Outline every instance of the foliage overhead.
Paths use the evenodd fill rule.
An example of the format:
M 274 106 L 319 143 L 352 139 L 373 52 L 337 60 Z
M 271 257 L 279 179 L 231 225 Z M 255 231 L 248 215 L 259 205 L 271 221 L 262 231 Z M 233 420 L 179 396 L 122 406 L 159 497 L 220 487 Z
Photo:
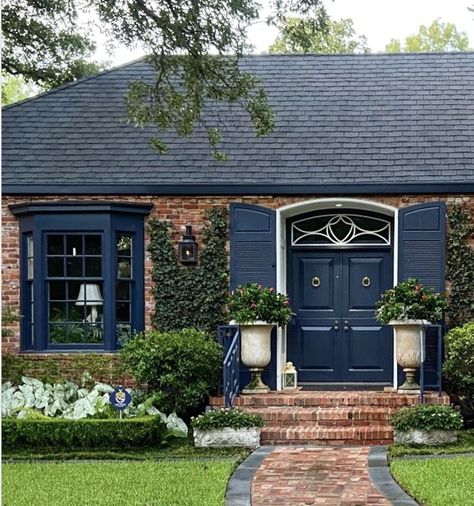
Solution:
M 434 292 L 429 288 L 424 286 L 412 277 L 399 283 L 393 288 L 387 290 L 383 293 L 381 298 L 376 304 L 376 316 L 377 320 L 384 324 L 388 324 L 391 320 L 426 320 L 433 323 L 441 321 L 446 307 L 446 301 L 444 295 Z
M 134 125 L 155 127 L 157 133 L 151 140 L 153 146 L 161 153 L 167 149 L 162 135 L 165 130 L 173 129 L 180 135 L 190 135 L 198 123 L 206 130 L 215 158 L 222 159 L 226 156 L 217 149 L 220 139 L 220 120 L 216 110 L 204 120 L 203 112 L 211 104 L 224 103 L 236 105 L 248 114 L 258 136 L 271 133 L 274 126 L 274 115 L 269 106 L 263 86 L 259 79 L 239 67 L 239 59 L 250 49 L 246 42 L 247 28 L 259 20 L 261 7 L 257 0 L 194 0 L 188 3 L 177 0 L 43 0 L 36 2 L 25 0 L 6 0 L 2 8 L 4 36 L 4 70 L 11 74 L 20 76 L 49 88 L 88 74 L 97 66 L 86 59 L 95 48 L 89 32 L 77 28 L 80 12 L 86 10 L 92 18 L 97 18 L 101 31 L 113 42 L 117 42 L 129 47 L 137 46 L 143 49 L 155 71 L 152 82 L 138 81 L 131 84 L 126 103 L 129 121 Z M 320 8 L 321 0 L 270 0 L 266 24 L 277 25 L 284 23 L 288 13 L 307 15 L 315 8 Z
M 298 18 L 290 17 L 285 20 L 285 23 L 279 26 L 280 34 L 275 41 L 269 48 L 269 53 L 324 53 L 328 54 L 341 53 L 368 53 L 370 50 L 367 45 L 367 40 L 365 36 L 357 34 L 353 25 L 353 21 L 349 19 L 333 20 L 327 19 L 325 24 L 314 22 L 313 18 Z
M 411 407 L 404 407 L 398 410 L 391 418 L 391 423 L 394 428 L 400 431 L 407 431 L 411 429 L 426 430 L 426 431 L 435 430 L 454 430 L 461 429 L 463 425 L 463 420 L 461 414 L 449 406 L 421 404 Z
M 474 249 L 471 244 L 474 237 L 474 218 L 468 206 L 462 205 L 454 205 L 448 211 L 449 232 L 447 239 L 447 280 L 451 282 L 449 294 L 447 314 L 452 325 L 461 325 L 470 321 L 474 321 Z
M 409 53 L 424 52 L 441 52 L 464 51 L 469 50 L 469 38 L 465 32 L 459 32 L 453 23 L 444 23 L 438 18 L 429 26 L 421 25 L 417 34 L 413 34 L 405 38 L 403 43 L 399 40 L 393 39 L 386 45 L 385 50 L 389 53 L 396 53 L 405 52 Z
M 201 232 L 203 246 L 200 251 L 199 266 L 180 267 L 170 236 L 171 224 L 151 219 L 148 228 L 150 239 L 148 250 L 151 256 L 152 268 L 153 294 L 155 302 L 155 309 L 152 319 L 153 326 L 161 331 L 178 330 L 189 327 L 194 327 L 212 334 L 216 333 L 218 325 L 224 321 L 223 313 L 228 291 L 228 272 L 226 247 L 227 235 L 227 209 L 214 207 L 205 214 L 207 222 Z
M 79 21 L 79 13 L 87 6 L 84 0 L 4 0 L 2 4 L 3 57 L 3 69 L 8 75 L 21 76 L 27 81 L 48 89 L 93 73 L 99 69 L 99 64 L 89 61 L 96 47 L 86 28 L 81 28 Z
M 250 324 L 256 321 L 262 321 L 279 325 L 284 326 L 290 321 L 292 312 L 287 296 L 276 292 L 274 288 L 270 287 L 265 287 L 255 283 L 249 283 L 244 286 L 240 286 L 234 291 L 230 295 L 228 299 L 229 319 L 234 320 L 239 324 Z

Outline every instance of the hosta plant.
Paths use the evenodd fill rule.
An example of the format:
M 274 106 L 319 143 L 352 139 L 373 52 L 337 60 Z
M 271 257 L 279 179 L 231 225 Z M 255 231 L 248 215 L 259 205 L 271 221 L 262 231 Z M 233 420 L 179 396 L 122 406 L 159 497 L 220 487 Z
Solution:
M 262 284 L 250 283 L 245 286 L 240 286 L 229 295 L 228 303 L 229 318 L 240 324 L 248 324 L 257 321 L 262 321 L 277 324 L 280 326 L 284 326 L 289 323 L 292 313 L 289 301 L 286 295 L 276 292 L 274 288 L 270 287 L 264 287 Z
M 381 298 L 376 304 L 376 319 L 385 325 L 394 320 L 426 320 L 430 322 L 437 322 L 442 320 L 444 312 L 446 308 L 446 300 L 443 294 L 436 293 L 429 288 L 424 286 L 414 278 L 410 278 L 405 281 L 401 282 L 393 288 L 387 290 L 383 293 Z

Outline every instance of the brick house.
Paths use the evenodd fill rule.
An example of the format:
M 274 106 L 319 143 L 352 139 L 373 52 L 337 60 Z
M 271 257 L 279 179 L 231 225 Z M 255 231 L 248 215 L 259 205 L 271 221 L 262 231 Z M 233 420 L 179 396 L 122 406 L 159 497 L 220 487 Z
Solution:
M 320 384 L 398 385 L 397 368 L 394 362 L 392 330 L 374 321 L 374 304 L 383 290 L 410 276 L 441 291 L 445 289 L 445 204 L 464 202 L 474 207 L 474 53 L 441 54 L 298 56 L 257 56 L 246 58 L 241 65 L 262 77 L 277 119 L 274 134 L 257 139 L 248 119 L 241 111 L 225 106 L 219 113 L 225 124 L 223 150 L 230 156 L 227 162 L 213 160 L 205 133 L 198 128 L 192 137 L 182 138 L 167 132 L 168 153 L 160 155 L 149 145 L 152 130 L 134 128 L 125 122 L 124 98 L 129 81 L 150 78 L 152 70 L 140 60 L 3 109 L 3 303 L 21 311 L 21 322 L 12 326 L 10 335 L 3 338 L 3 354 L 26 354 L 32 359 L 56 355 L 66 369 L 70 354 L 116 352 L 120 336 L 148 327 L 153 306 L 145 224 L 149 217 L 170 220 L 178 232 L 189 223 L 198 240 L 204 211 L 213 206 L 227 206 L 230 212 L 229 237 L 231 287 L 251 281 L 274 286 L 290 295 L 295 316 L 288 328 L 275 334 L 267 380 L 273 388 L 281 388 L 281 366 L 289 359 L 297 365 L 301 382 Z M 433 363 L 427 369 L 427 383 L 434 383 Z M 435 353 L 433 341 L 428 348 Z

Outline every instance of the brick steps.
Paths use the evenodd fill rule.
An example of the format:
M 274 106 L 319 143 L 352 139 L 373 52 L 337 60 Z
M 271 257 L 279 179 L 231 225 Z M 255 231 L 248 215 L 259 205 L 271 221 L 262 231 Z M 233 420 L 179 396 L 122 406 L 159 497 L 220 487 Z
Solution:
M 236 399 L 235 406 L 247 412 L 260 414 L 265 421 L 260 441 L 264 445 L 369 445 L 391 444 L 393 440 L 393 431 L 389 423 L 390 416 L 402 406 L 415 405 L 419 402 L 418 396 L 376 391 L 298 391 L 294 392 L 272 392 L 268 394 L 242 395 Z M 430 392 L 425 394 L 425 401 L 432 404 L 449 405 L 449 397 L 445 394 L 439 397 L 437 393 Z M 223 397 L 215 397 L 210 400 L 211 406 L 217 408 L 223 405 Z
M 357 426 L 366 425 L 370 422 L 371 425 L 386 425 L 389 421 L 391 416 L 396 410 L 396 408 L 366 406 L 334 407 L 291 407 L 287 406 L 283 407 L 278 406 L 256 407 L 251 407 L 243 406 L 240 408 L 247 412 L 258 414 L 262 417 L 265 422 L 265 426 L 275 426 L 286 427 L 298 425 L 301 426 L 339 427 L 348 426 Z
M 339 445 L 367 445 L 390 444 L 393 442 L 393 429 L 388 425 L 367 425 L 355 427 L 306 427 L 302 426 L 280 427 L 272 427 L 266 426 L 262 429 L 261 442 L 264 445 L 294 444 Z

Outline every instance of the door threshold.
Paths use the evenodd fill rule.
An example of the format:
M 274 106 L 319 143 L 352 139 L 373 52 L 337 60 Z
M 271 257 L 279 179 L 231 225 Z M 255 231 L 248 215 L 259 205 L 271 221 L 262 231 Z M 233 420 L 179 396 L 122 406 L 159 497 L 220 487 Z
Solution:
M 363 382 L 365 383 L 343 382 L 298 382 L 298 386 L 302 387 L 303 391 L 355 391 L 359 390 L 376 391 L 383 391 L 387 387 L 391 387 L 393 383 L 371 383 Z

